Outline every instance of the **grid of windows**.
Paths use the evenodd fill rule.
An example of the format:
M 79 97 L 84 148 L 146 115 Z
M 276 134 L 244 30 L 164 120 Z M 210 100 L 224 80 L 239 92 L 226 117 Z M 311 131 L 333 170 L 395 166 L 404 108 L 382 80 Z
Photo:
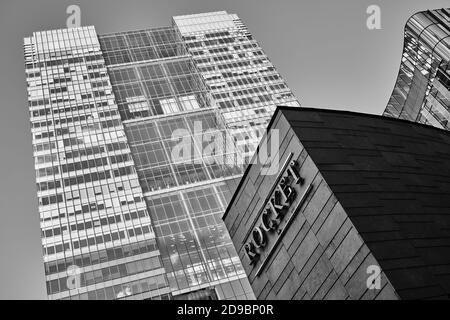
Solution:
M 126 124 L 126 131 L 142 189 L 144 193 L 186 185 L 214 179 L 224 178 L 241 174 L 243 170 L 232 159 L 236 158 L 235 149 L 228 153 L 225 144 L 212 155 L 202 152 L 210 142 L 203 138 L 203 132 L 207 130 L 212 134 L 217 133 L 222 137 L 226 138 L 226 131 L 217 119 L 217 115 L 212 111 L 201 111 L 182 115 L 178 115 Z M 189 158 L 177 160 L 173 158 L 173 151 L 177 146 L 185 142 L 190 154 Z M 183 136 L 174 139 L 178 130 L 182 130 Z M 210 160 L 213 155 L 217 161 Z
M 165 27 L 148 30 L 106 35 L 99 37 L 101 48 L 107 65 L 112 65 L 123 64 L 148 60 L 169 58 L 179 56 L 185 54 L 183 43 L 173 28 L 169 27 Z
M 50 299 L 163 298 L 170 293 L 155 241 L 155 236 L 135 169 L 106 68 L 94 27 L 85 27 L 33 33 L 32 37 L 25 39 L 25 58 L 31 126 L 42 235 L 42 241 L 46 275 L 47 291 Z M 70 266 L 75 266 L 81 270 L 80 283 L 74 287 L 69 286 Z
M 197 109 L 210 107 L 211 104 L 207 94 L 207 89 L 203 82 L 201 77 L 190 59 L 181 59 L 173 61 L 153 61 L 142 64 L 134 64 L 130 66 L 117 68 L 112 66 L 109 71 L 113 88 L 119 108 L 120 116 L 125 120 L 144 118 L 155 115 L 159 115 L 175 113 Z
M 228 128 L 241 130 L 246 137 L 251 137 L 248 148 L 243 150 L 244 156 L 251 158 L 259 142 L 259 134 L 265 128 L 277 105 L 301 106 L 297 100 L 278 73 L 261 48 L 237 15 L 219 12 L 174 17 L 174 24 L 185 41 L 188 52 L 193 55 L 193 59 L 209 88 L 212 95 L 215 100 Z M 258 136 L 256 138 L 252 136 L 255 132 Z
M 244 274 L 243 269 L 227 231 L 221 219 L 224 209 L 219 195 L 221 188 L 225 186 L 224 182 L 211 186 L 198 188 L 190 188 L 183 191 L 170 193 L 162 197 L 146 197 L 147 204 L 154 223 L 163 262 L 172 292 L 181 293 L 194 288 L 203 288 L 215 284 L 218 289 L 223 284 L 232 282 L 238 278 L 242 278 Z M 235 284 L 242 289 L 234 295 L 226 297 L 252 298 L 252 290 L 245 285 L 249 282 L 242 280 Z M 240 287 L 240 282 L 246 288 L 245 290 Z
M 118 44 L 109 45 L 112 51 L 132 51 L 135 46 L 150 52 L 145 58 L 132 61 L 124 65 L 116 63 L 105 58 L 112 85 L 132 154 L 141 186 L 146 196 L 148 209 L 153 223 L 172 295 L 181 297 L 201 289 L 216 288 L 209 298 L 254 298 L 238 257 L 220 217 L 224 210 L 225 198 L 230 196 L 231 192 L 225 182 L 215 182 L 209 192 L 173 192 L 175 188 L 179 190 L 189 190 L 209 181 L 227 181 L 236 183 L 235 177 L 243 172 L 236 159 L 236 149 L 226 150 L 226 144 L 232 145 L 221 115 L 217 110 L 208 88 L 191 57 L 186 56 L 185 44 L 180 42 L 183 48 L 169 60 L 153 54 L 153 47 L 146 36 L 153 33 L 154 29 L 141 32 L 115 34 Z M 202 136 L 207 129 L 211 135 L 219 135 L 224 138 L 217 149 L 209 153 L 202 152 L 211 142 Z M 172 152 L 181 146 L 189 148 L 190 159 L 174 159 Z M 173 27 L 174 36 L 165 43 L 180 41 L 180 36 Z M 169 199 L 170 204 L 158 205 L 159 199 Z M 229 290 L 231 283 L 242 290 Z M 101 41 L 112 36 L 100 36 Z M 181 137 L 175 134 L 182 130 Z

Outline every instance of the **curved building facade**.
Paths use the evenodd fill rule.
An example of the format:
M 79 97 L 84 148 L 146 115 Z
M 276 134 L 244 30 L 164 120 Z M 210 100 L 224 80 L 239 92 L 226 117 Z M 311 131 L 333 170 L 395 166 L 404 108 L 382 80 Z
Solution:
M 449 65 L 450 55 L 450 8 L 420 12 L 411 17 L 406 24 L 404 35 L 404 46 L 399 73 L 392 95 L 384 112 L 385 116 L 404 119 L 431 125 L 443 129 L 450 130 L 450 69 Z

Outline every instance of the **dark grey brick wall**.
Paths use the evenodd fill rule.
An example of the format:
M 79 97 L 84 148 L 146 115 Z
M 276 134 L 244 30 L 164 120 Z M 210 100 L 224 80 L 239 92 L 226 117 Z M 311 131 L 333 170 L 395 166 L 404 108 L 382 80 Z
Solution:
M 249 264 L 243 248 L 246 234 L 252 227 L 273 183 L 273 176 L 260 175 L 260 165 L 252 165 L 246 173 L 224 219 L 258 299 L 398 299 L 448 298 L 450 293 L 450 170 L 448 165 L 450 158 L 450 135 L 444 131 L 403 121 L 353 113 L 307 109 L 280 108 L 271 123 L 271 127 L 280 129 L 280 164 L 292 153 L 301 165 L 300 172 L 307 186 L 312 181 L 313 189 L 259 277 L 255 276 L 260 262 L 254 267 Z M 369 265 L 379 265 L 382 270 L 382 290 L 368 290 L 366 283 L 368 275 L 366 271 Z

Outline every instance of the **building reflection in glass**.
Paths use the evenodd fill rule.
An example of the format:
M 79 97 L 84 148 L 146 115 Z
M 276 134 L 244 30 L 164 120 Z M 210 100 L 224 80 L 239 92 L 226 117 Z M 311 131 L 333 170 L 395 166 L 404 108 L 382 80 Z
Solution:
M 404 48 L 398 77 L 391 97 L 384 114 L 386 116 L 405 119 L 431 125 L 443 129 L 450 130 L 450 68 L 449 64 L 450 58 L 450 9 L 435 10 L 417 13 L 410 18 L 406 25 L 404 35 Z

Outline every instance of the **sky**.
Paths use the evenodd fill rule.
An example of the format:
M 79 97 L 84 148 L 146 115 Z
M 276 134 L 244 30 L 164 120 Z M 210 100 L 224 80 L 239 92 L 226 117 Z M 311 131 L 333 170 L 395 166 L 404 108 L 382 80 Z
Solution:
M 46 299 L 45 284 L 35 182 L 23 56 L 23 38 L 31 35 L 35 31 L 65 28 L 67 18 L 66 7 L 75 4 L 81 7 L 81 26 L 94 25 L 99 34 L 171 25 L 171 16 L 222 10 L 238 14 L 303 105 L 308 106 L 354 111 L 381 115 L 391 94 L 397 76 L 403 45 L 403 31 L 405 23 L 412 14 L 422 10 L 450 7 L 450 0 L 228 0 L 89 0 L 85 1 L 45 0 L 0 0 L 0 216 L 0 299 Z M 369 30 L 366 26 L 367 15 L 366 10 L 369 5 L 378 5 L 381 10 L 381 30 Z

